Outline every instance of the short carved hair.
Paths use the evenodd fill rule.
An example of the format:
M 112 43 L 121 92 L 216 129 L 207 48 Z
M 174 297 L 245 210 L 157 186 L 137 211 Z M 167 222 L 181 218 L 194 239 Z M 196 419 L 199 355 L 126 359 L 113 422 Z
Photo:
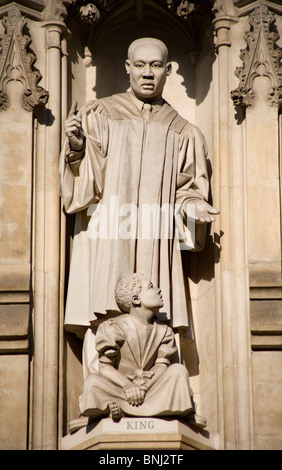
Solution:
M 141 291 L 142 287 L 142 280 L 146 278 L 144 275 L 139 273 L 135 273 L 130 275 L 125 276 L 118 280 L 115 290 L 115 297 L 117 304 L 121 310 L 128 313 L 132 305 L 132 295 L 139 295 Z
M 168 57 L 168 51 L 167 47 L 164 42 L 156 38 L 147 37 L 143 37 L 135 40 L 131 43 L 128 49 L 128 59 L 131 60 L 134 49 L 139 45 L 144 44 L 151 44 L 153 43 L 159 46 L 162 50 L 165 56 L 165 60 L 167 61 Z

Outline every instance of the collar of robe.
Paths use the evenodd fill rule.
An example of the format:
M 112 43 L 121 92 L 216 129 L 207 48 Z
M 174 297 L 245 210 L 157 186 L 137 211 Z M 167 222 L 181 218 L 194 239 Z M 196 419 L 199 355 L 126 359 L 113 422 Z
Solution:
M 143 109 L 146 109 L 147 105 L 150 105 L 151 109 L 149 110 L 152 112 L 157 112 L 161 108 L 164 103 L 164 102 L 163 98 L 159 99 L 160 100 L 153 101 L 150 103 L 144 102 L 135 96 L 135 95 L 131 90 L 129 93 L 132 100 L 139 110 L 141 113 Z

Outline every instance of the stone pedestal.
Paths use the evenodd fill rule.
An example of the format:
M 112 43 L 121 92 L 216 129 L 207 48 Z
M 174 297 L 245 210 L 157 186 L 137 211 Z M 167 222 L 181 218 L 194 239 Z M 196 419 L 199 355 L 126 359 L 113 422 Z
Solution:
M 178 420 L 170 419 L 124 417 L 118 422 L 113 422 L 111 418 L 106 418 L 85 427 L 72 434 L 65 436 L 62 441 L 62 450 L 213 450 L 213 443 L 209 436 L 208 431 L 199 431 L 195 430 Z

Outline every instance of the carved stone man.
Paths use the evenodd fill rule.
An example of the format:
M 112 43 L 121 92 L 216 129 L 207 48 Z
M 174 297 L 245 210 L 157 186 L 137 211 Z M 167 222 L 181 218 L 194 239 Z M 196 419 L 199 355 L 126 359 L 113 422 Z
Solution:
M 136 272 L 142 272 L 162 289 L 165 308 L 160 310 L 174 328 L 188 328 L 185 285 L 182 267 L 181 253 L 176 242 L 175 208 L 185 221 L 194 219 L 196 232 L 195 250 L 203 249 L 205 238 L 205 225 L 213 220 L 218 211 L 207 203 L 209 186 L 206 165 L 206 152 L 204 138 L 199 130 L 180 116 L 162 97 L 163 88 L 171 69 L 165 44 L 154 38 L 141 38 L 130 45 L 125 67 L 130 78 L 131 91 L 88 102 L 80 112 L 74 102 L 65 126 L 67 137 L 60 164 L 61 192 L 67 214 L 76 213 L 76 219 L 70 270 L 65 322 L 67 329 L 80 334 L 100 320 L 121 313 L 114 296 L 115 285 L 120 276 Z M 128 213 L 131 213 L 131 227 L 128 231 Z M 91 332 L 89 328 L 85 341 Z
M 110 414 L 115 420 L 124 415 L 131 416 L 179 416 L 189 420 L 193 419 L 193 423 L 203 428 L 206 423 L 205 419 L 193 413 L 188 373 L 185 366 L 176 362 L 177 350 L 172 329 L 168 326 L 155 321 L 154 316 L 163 305 L 163 300 L 160 289 L 155 287 L 151 281 L 141 274 L 132 274 L 119 280 L 116 287 L 116 300 L 119 307 L 122 311 L 127 313 L 105 321 L 98 327 L 96 335 L 96 346 L 99 356 L 99 366 L 98 371 L 94 371 L 87 376 L 84 383 L 84 390 L 80 400 L 80 410 L 82 415 L 97 419 Z

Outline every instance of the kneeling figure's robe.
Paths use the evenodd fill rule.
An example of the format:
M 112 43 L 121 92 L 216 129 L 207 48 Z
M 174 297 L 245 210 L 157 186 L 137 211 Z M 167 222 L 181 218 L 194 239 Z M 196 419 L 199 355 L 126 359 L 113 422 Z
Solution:
M 191 394 L 188 373 L 184 365 L 170 362 L 174 359 L 177 350 L 172 329 L 166 325 L 155 323 L 142 331 L 141 326 L 137 328 L 129 313 L 106 321 L 98 327 L 96 335 L 96 347 L 99 357 L 99 364 L 106 364 L 115 368 L 124 376 L 130 379 L 134 383 L 150 382 L 149 373 L 155 364 L 167 364 L 167 369 L 148 391 L 142 405 L 134 406 L 128 403 L 123 389 L 94 371 L 85 378 L 83 394 L 80 398 L 80 411 L 82 415 L 98 418 L 109 414 L 109 401 L 114 400 L 121 409 L 125 415 L 140 416 L 184 416 L 192 412 Z

